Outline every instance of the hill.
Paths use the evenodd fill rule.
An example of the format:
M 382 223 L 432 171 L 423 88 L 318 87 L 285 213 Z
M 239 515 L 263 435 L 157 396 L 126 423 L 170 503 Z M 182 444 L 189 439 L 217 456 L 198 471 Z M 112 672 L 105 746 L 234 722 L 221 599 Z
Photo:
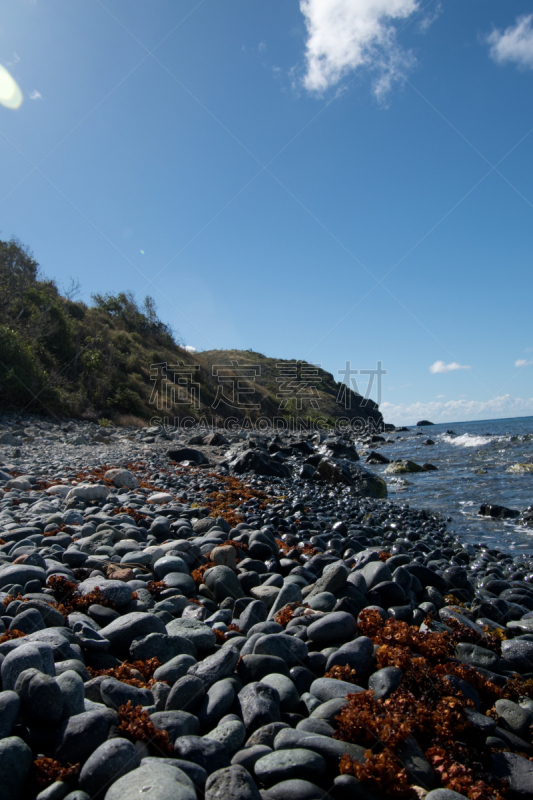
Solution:
M 119 424 L 144 424 L 155 416 L 221 423 L 230 418 L 240 421 L 307 419 L 328 426 L 343 418 L 382 425 L 382 418 L 376 404 L 336 382 L 331 374 L 306 362 L 274 359 L 252 351 L 218 350 L 195 353 L 183 347 L 172 330 L 158 318 L 154 301 L 148 296 L 141 305 L 131 292 L 93 295 L 92 307 L 76 299 L 76 289 L 61 293 L 54 281 L 43 276 L 31 253 L 17 241 L 0 241 L 0 408 L 90 419 L 109 419 Z

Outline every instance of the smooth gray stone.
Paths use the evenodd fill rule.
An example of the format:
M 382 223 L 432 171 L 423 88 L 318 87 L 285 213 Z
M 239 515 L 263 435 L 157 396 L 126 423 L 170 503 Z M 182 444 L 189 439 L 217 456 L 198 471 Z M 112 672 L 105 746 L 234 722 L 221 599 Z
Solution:
M 18 584 L 25 586 L 30 580 L 38 580 L 43 586 L 46 581 L 46 573 L 44 569 L 35 566 L 20 564 L 14 564 L 0 567 L 0 590 L 9 585 Z
M 173 766 L 179 769 L 189 777 L 196 789 L 202 791 L 205 786 L 207 778 L 207 772 L 200 766 L 192 762 L 174 758 L 144 757 L 141 762 L 141 766 L 147 763 L 152 763 L 156 764 L 162 762 L 167 765 Z
M 306 598 L 309 607 L 316 611 L 331 612 L 336 604 L 337 599 L 333 593 L 329 592 L 321 592 L 310 597 Z
M 18 718 L 20 710 L 20 699 L 17 693 L 10 690 L 0 692 L 0 740 L 10 736 L 12 730 Z
M 510 800 L 529 800 L 531 796 L 533 784 L 533 762 L 517 754 L 505 752 L 496 753 L 491 756 L 491 770 L 499 779 L 505 779 L 508 783 Z
M 168 588 L 173 588 L 178 589 L 183 594 L 188 596 L 192 594 L 196 591 L 196 584 L 191 576 L 180 572 L 169 572 L 165 577 L 164 581 Z
M 346 698 L 347 695 L 363 691 L 362 687 L 340 680 L 329 678 L 318 678 L 312 684 L 310 688 L 310 693 L 322 703 L 337 698 Z
M 259 728 L 274 722 L 280 722 L 280 712 L 279 705 L 280 699 L 277 690 L 265 684 L 259 682 L 246 685 L 238 694 L 237 699 L 240 709 L 243 721 L 249 736 Z
M 333 725 L 335 724 L 335 718 L 346 705 L 347 703 L 345 698 L 340 697 L 329 700 L 321 704 L 311 712 L 310 717 L 315 718 L 324 719 L 328 724 Z
M 97 711 L 87 711 L 67 719 L 61 726 L 58 733 L 58 738 L 54 757 L 63 763 L 83 763 L 107 738 L 109 727 L 107 715 L 99 710 Z
M 238 668 L 238 673 L 244 683 L 259 681 L 267 674 L 281 674 L 289 676 L 289 668 L 286 662 L 278 656 L 268 656 L 256 654 L 244 654 Z
M 337 665 L 342 666 L 348 666 L 356 671 L 356 676 L 368 674 L 372 669 L 374 662 L 374 647 L 372 641 L 367 637 L 361 636 L 354 640 L 343 645 L 328 657 L 326 668 L 328 670 Z
M 396 749 L 397 754 L 402 764 L 408 772 L 412 781 L 426 788 L 431 788 L 435 782 L 435 774 L 430 764 L 425 757 L 423 752 L 415 739 L 410 734 Z
M 260 682 L 271 686 L 278 691 L 280 698 L 280 710 L 283 712 L 295 712 L 301 699 L 294 684 L 290 678 L 284 675 L 277 673 L 271 673 L 262 678 Z
M 189 575 L 189 569 L 185 561 L 178 556 L 165 556 L 165 557 L 158 559 L 153 566 L 153 570 L 156 576 L 157 580 L 161 580 L 165 578 L 166 575 L 172 572 L 177 572 Z
M 437 789 L 429 792 L 426 796 L 425 800 L 465 800 L 466 796 L 458 793 L 452 790 L 446 789 Z
M 63 698 L 60 687 L 55 679 L 34 668 L 30 668 L 20 673 L 15 684 L 15 691 L 20 697 L 22 712 L 33 722 L 54 725 L 61 720 L 63 712 Z
M 207 571 L 204 575 L 204 580 L 207 587 L 219 602 L 227 598 L 237 599 L 244 596 L 243 590 L 236 575 L 230 567 L 219 565 Z
M 273 722 L 265 725 L 257 729 L 246 741 L 246 748 L 255 745 L 265 745 L 272 749 L 273 749 L 274 739 L 281 730 L 289 728 L 288 724 L 283 722 Z
M 249 638 L 257 633 L 268 634 L 283 633 L 284 630 L 282 626 L 277 623 L 273 620 L 267 620 L 263 622 L 257 623 L 250 628 L 247 634 L 248 639 Z
M 44 630 L 46 626 L 42 616 L 36 609 L 24 609 L 14 617 L 9 627 L 9 631 L 18 630 L 23 633 L 27 634 L 32 633 L 38 630 Z
M 282 781 L 307 777 L 318 778 L 324 773 L 326 766 L 324 759 L 317 752 L 301 748 L 294 748 L 289 750 L 279 750 L 264 756 L 257 761 L 254 767 L 254 773 L 259 782 L 266 787 Z
M 232 680 L 224 679 L 213 684 L 208 690 L 197 715 L 202 730 L 207 731 L 212 729 L 232 707 L 235 697 L 235 691 Z
M 72 670 L 68 670 L 56 677 L 56 681 L 60 689 L 63 700 L 63 717 L 73 716 L 84 711 L 85 689 L 83 681 L 79 674 Z
M 91 800 L 90 796 L 85 792 L 79 789 L 69 793 L 69 794 L 64 797 L 64 800 Z
M 386 667 L 377 671 L 370 676 L 368 680 L 368 688 L 372 690 L 376 699 L 385 699 L 394 691 L 398 688 L 403 677 L 402 671 L 396 667 Z
M 133 641 L 130 647 L 130 654 L 131 660 L 144 660 L 156 657 L 163 665 L 172 659 L 179 655 L 188 655 L 196 658 L 196 648 L 190 640 L 180 636 L 157 633 L 151 633 L 141 639 L 137 639 Z
M 166 681 L 171 687 L 180 678 L 184 677 L 187 673 L 189 668 L 196 663 L 196 659 L 189 655 L 178 655 L 163 664 L 154 671 L 154 678 L 159 681 Z
M 241 765 L 237 764 L 217 771 L 210 776 L 207 780 L 205 788 L 205 800 L 261 800 L 261 796 L 250 773 Z
M 140 757 L 133 743 L 123 738 L 115 738 L 105 742 L 96 749 L 82 767 L 79 779 L 79 786 L 92 797 L 96 795 L 103 789 L 140 765 Z
M 156 615 L 145 612 L 132 612 L 120 617 L 101 629 L 100 633 L 111 642 L 111 652 L 120 657 L 126 658 L 129 653 L 129 649 L 134 639 L 140 639 L 146 636 L 150 633 L 160 633 L 165 634 L 167 631 L 162 621 Z
M 33 668 L 51 676 L 55 676 L 55 671 L 52 652 L 51 648 L 40 648 L 34 644 L 24 644 L 9 652 L 2 663 L 1 668 L 2 686 L 4 690 L 13 690 L 20 673 L 27 669 Z
M 238 719 L 224 721 L 223 718 L 215 728 L 203 736 L 204 738 L 222 743 L 230 756 L 236 752 L 244 744 L 246 737 L 246 730 L 242 722 Z
M 288 728 L 279 732 L 274 739 L 274 750 L 284 750 L 296 747 L 301 747 L 319 753 L 327 762 L 336 766 L 340 758 L 344 755 L 348 755 L 352 758 L 362 762 L 365 760 L 365 748 L 358 745 L 333 739 L 328 736 L 324 736 L 319 734 L 307 733 L 303 731 Z
M 152 693 L 149 689 L 141 688 L 131 685 L 123 683 L 115 678 L 108 678 L 100 684 L 100 694 L 102 699 L 106 706 L 118 710 L 120 706 L 125 705 L 130 701 L 134 707 L 138 705 L 145 706 L 150 706 L 154 704 L 154 698 Z
M 264 603 L 259 600 L 253 600 L 244 610 L 241 614 L 238 620 L 238 624 L 240 629 L 243 634 L 247 635 L 250 630 L 253 626 L 266 620 L 267 616 L 267 609 Z
M 166 706 L 166 711 L 177 710 L 182 710 L 193 714 L 200 706 L 206 693 L 204 684 L 197 676 L 187 675 L 175 682 L 167 699 Z
M 185 711 L 163 711 L 150 714 L 151 721 L 158 729 L 168 731 L 170 741 L 173 742 L 180 736 L 194 735 L 199 735 L 200 726 L 197 717 Z
M 176 635 L 186 639 L 193 643 L 199 654 L 212 651 L 216 643 L 216 637 L 213 630 L 202 621 L 190 618 L 180 618 L 169 622 L 166 627 L 166 632 L 172 636 Z
M 497 722 L 492 718 L 478 712 L 473 709 L 464 706 L 463 710 L 469 721 L 473 726 L 479 730 L 486 736 L 491 735 L 497 726 Z
M 318 800 L 324 796 L 324 791 L 314 784 L 306 780 L 296 779 L 283 781 L 273 786 L 268 790 L 261 793 L 263 800 Z
M 202 682 L 207 690 L 215 683 L 227 677 L 232 674 L 239 658 L 241 653 L 236 649 L 229 646 L 220 649 L 212 655 L 205 658 L 200 662 L 190 667 L 187 674 L 197 676 Z
M 147 762 L 123 776 L 111 785 L 105 796 L 105 800 L 197 800 L 197 795 L 191 780 L 182 770 L 164 763 Z
M 258 759 L 267 754 L 272 752 L 272 748 L 265 745 L 257 744 L 240 750 L 232 757 L 231 762 L 232 765 L 242 765 L 249 773 L 253 773 L 254 766 Z
M 89 578 L 79 584 L 78 589 L 83 596 L 92 592 L 97 587 L 100 589 L 106 600 L 119 607 L 126 605 L 131 600 L 133 592 L 132 588 L 127 583 L 116 580 L 103 580 L 99 578 Z
M 503 726 L 516 735 L 526 739 L 530 733 L 530 729 L 533 724 L 533 713 L 510 700 L 502 699 L 496 701 L 495 707 L 501 721 L 503 721 Z
M 62 674 L 68 671 L 73 671 L 80 675 L 83 682 L 90 680 L 90 675 L 87 669 L 83 663 L 76 659 L 70 659 L 63 661 L 55 662 L 55 674 L 57 678 Z
M 307 596 L 306 600 L 324 592 L 328 592 L 335 595 L 345 585 L 350 572 L 347 566 L 341 561 L 328 565 L 324 570 L 321 577 L 317 580 L 311 592 Z
M 355 619 L 350 613 L 340 611 L 329 613 L 309 626 L 307 630 L 309 640 L 321 647 L 325 647 L 333 644 L 337 645 L 353 638 L 357 630 L 357 624 Z
M 472 666 L 490 670 L 494 672 L 499 672 L 500 668 L 500 659 L 495 653 L 477 645 L 463 642 L 457 645 L 455 651 L 457 658 L 466 663 Z
M 224 745 L 217 741 L 211 740 L 197 736 L 190 735 L 177 738 L 174 747 L 176 757 L 196 763 L 204 769 L 209 775 L 219 769 L 230 766 L 230 762 L 228 753 Z
M 301 588 L 296 584 L 292 583 L 290 584 L 284 584 L 273 603 L 268 614 L 268 619 L 272 619 L 277 613 L 289 603 L 294 602 L 302 602 L 302 595 Z
M 511 666 L 511 668 L 521 673 L 533 672 L 533 642 L 516 639 L 514 640 L 507 640 L 502 642 L 502 656 Z M 528 621 L 533 623 L 533 620 Z
M 365 581 L 368 592 L 370 590 L 376 585 L 383 582 L 392 580 L 392 574 L 389 567 L 384 563 L 378 560 L 379 561 L 372 561 L 368 563 L 360 569 L 355 570 L 360 573 Z
M 18 737 L 8 737 L 0 740 L 0 800 L 17 800 L 31 769 L 33 758 L 32 751 L 24 741 Z
M 284 634 L 271 634 L 262 637 L 254 644 L 254 655 L 268 655 L 280 658 L 286 663 L 289 668 L 302 663 L 308 655 L 308 649 L 306 644 L 298 638 Z
M 333 736 L 335 729 L 323 720 L 314 718 L 305 718 L 296 724 L 296 730 L 310 734 L 314 734 L 331 737 Z
M 56 781 L 37 794 L 35 800 L 64 800 L 68 792 L 69 788 L 67 783 L 60 781 Z

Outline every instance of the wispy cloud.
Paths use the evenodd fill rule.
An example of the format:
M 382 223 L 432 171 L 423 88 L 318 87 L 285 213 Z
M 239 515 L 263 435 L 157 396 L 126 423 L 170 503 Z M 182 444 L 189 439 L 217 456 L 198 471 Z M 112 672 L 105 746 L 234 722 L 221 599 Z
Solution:
M 437 373 L 446 373 L 451 371 L 467 369 L 472 368 L 468 365 L 461 365 L 456 362 L 454 362 L 447 364 L 442 361 L 437 361 L 429 367 L 429 371 L 434 374 Z
M 521 367 L 528 366 L 533 364 L 533 361 L 525 359 L 519 359 L 515 361 L 515 367 Z
M 402 81 L 415 61 L 413 54 L 401 48 L 395 41 L 397 31 L 391 21 L 407 18 L 418 9 L 418 0 L 300 0 L 300 8 L 305 19 L 307 29 L 306 54 L 306 70 L 303 83 L 307 90 L 320 93 L 337 84 L 344 76 L 358 67 L 371 64 L 374 77 L 374 92 L 378 100 L 382 100 L 394 83 Z
M 40 99 L 43 97 L 42 96 L 40 92 L 36 90 L 32 90 L 29 95 L 29 98 L 32 100 Z
M 417 27 L 418 33 L 425 34 L 436 20 L 442 15 L 443 9 L 440 1 L 436 6 L 434 10 L 425 15 L 420 22 Z
M 417 420 L 428 419 L 435 423 L 444 423 L 480 419 L 501 418 L 533 415 L 533 398 L 520 398 L 509 395 L 503 395 L 487 401 L 481 401 L 461 399 L 444 402 L 440 401 L 434 401 L 426 403 L 419 402 L 411 404 L 394 404 L 385 402 L 380 405 L 380 409 L 386 421 L 400 425 L 404 424 L 409 425 L 415 424 Z
M 17 64 L 20 60 L 20 58 L 17 53 L 13 53 L 13 60 L 4 62 L 6 67 L 11 67 Z
M 516 22 L 504 31 L 496 30 L 486 38 L 490 46 L 490 57 L 499 64 L 514 63 L 521 69 L 533 68 L 533 14 L 517 17 Z
M 187 352 L 193 353 L 196 352 L 196 348 L 194 346 L 188 345 L 184 345 L 182 349 L 186 351 Z

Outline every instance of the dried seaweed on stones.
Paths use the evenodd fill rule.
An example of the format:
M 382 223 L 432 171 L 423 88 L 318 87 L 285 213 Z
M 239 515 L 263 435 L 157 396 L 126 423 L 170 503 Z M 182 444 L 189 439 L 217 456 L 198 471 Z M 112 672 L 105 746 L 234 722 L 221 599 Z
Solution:
M 356 675 L 356 670 L 347 665 L 345 666 L 335 665 L 327 671 L 324 675 L 325 678 L 331 678 L 354 684 L 357 684 Z
M 162 592 L 168 588 L 164 581 L 153 581 L 153 580 L 147 583 L 146 587 L 150 594 L 154 597 L 158 597 Z
M 105 676 L 118 679 L 123 683 L 135 686 L 139 688 L 152 688 L 153 684 L 157 682 L 167 682 L 165 681 L 156 681 L 153 676 L 155 671 L 162 664 L 156 656 L 150 659 L 129 662 L 125 661 L 117 667 L 106 669 L 95 669 L 87 667 L 89 673 L 92 678 L 99 676 Z
M 65 782 L 77 776 L 80 770 L 80 763 L 64 766 L 58 761 L 48 757 L 41 756 L 34 760 L 35 772 L 35 777 L 39 785 L 44 788 L 53 783 L 59 781 Z
M 227 637 L 224 632 L 214 628 L 213 630 L 215 634 L 217 644 L 222 644 L 227 641 Z
M 409 800 L 413 800 L 418 796 L 410 783 L 407 771 L 387 748 L 380 753 L 374 755 L 371 750 L 365 751 L 365 762 L 361 764 L 358 760 L 353 760 L 347 755 L 342 756 L 339 765 L 340 774 L 352 774 L 361 781 L 368 782 L 369 786 L 378 792 L 386 792 L 387 796 Z
M 0 644 L 12 640 L 24 637 L 26 634 L 16 629 L 9 631 L 0 636 Z
M 6 609 L 12 601 L 19 600 L 23 602 L 27 601 L 27 598 L 22 596 L 19 592 L 16 596 L 11 594 L 6 596 L 7 597 L 3 599 L 3 604 Z
M 152 744 L 160 750 L 169 755 L 173 755 L 173 746 L 169 739 L 169 735 L 167 731 L 157 728 L 151 720 L 148 712 L 140 705 L 134 707 L 129 700 L 127 704 L 120 706 L 118 712 L 120 720 L 119 729 L 124 735 L 132 741 L 141 741 L 147 744 Z
M 390 557 L 391 559 L 391 553 L 387 551 L 382 551 L 378 553 L 378 557 L 381 562 L 386 562 Z
M 228 626 L 228 631 L 234 631 L 240 633 L 241 631 L 240 627 L 235 623 L 230 623 Z
M 275 622 L 285 627 L 292 618 L 293 618 L 295 609 L 302 606 L 302 602 L 296 601 L 286 605 L 275 614 L 274 619 Z
M 215 566 L 214 562 L 208 560 L 208 563 L 192 571 L 191 576 L 197 586 L 199 586 L 204 583 L 203 577 L 205 572 Z

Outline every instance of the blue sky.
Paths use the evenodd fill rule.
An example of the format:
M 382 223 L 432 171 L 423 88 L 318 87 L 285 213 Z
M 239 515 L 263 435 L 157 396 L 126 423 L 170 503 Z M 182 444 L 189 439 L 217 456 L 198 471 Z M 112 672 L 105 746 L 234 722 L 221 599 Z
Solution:
M 250 348 L 273 357 L 311 360 L 336 375 L 348 359 L 354 369 L 385 368 L 381 404 L 388 421 L 410 424 L 422 417 L 443 421 L 533 415 L 533 337 L 531 326 L 533 187 L 533 15 L 530 3 L 512 0 L 129 0 L 20 0 L 3 6 L 0 29 L 0 159 L 0 236 L 28 243 L 45 273 L 66 288 L 71 277 L 80 280 L 85 302 L 95 292 L 127 290 L 154 297 L 161 317 L 173 325 L 185 343 L 199 349 Z

